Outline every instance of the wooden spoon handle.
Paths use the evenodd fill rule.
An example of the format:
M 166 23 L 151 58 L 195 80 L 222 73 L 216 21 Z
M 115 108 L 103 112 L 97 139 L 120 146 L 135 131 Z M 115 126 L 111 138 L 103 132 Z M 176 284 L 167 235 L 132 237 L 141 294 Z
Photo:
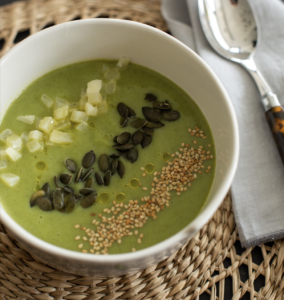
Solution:
M 283 165 L 284 163 L 284 108 L 281 106 L 275 106 L 266 111 L 266 118 L 272 133 L 279 152 Z

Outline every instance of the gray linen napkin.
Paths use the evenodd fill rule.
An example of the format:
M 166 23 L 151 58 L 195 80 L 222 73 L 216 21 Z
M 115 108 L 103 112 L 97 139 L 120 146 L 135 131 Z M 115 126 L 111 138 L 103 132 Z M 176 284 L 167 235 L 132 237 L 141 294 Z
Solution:
M 267 124 L 257 88 L 249 74 L 240 66 L 223 58 L 214 52 L 206 40 L 201 27 L 198 13 L 197 0 L 164 0 L 162 4 L 162 13 L 172 34 L 194 50 L 202 57 L 218 76 L 228 93 L 235 109 L 239 125 L 240 135 L 240 159 L 238 169 L 232 187 L 233 208 L 242 246 L 249 247 L 284 237 L 284 168 Z M 258 43 L 255 59 L 257 65 L 281 103 L 284 104 L 284 4 L 279 0 L 248 0 L 257 19 L 258 33 L 261 33 L 261 39 Z

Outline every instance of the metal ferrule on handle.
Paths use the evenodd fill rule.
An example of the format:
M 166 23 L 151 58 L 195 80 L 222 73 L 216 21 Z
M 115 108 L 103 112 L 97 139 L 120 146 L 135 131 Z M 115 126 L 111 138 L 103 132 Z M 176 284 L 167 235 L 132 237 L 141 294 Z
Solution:
M 281 105 L 276 95 L 277 94 L 271 93 L 273 92 L 268 92 L 267 94 L 262 97 L 262 102 L 265 112 L 266 112 L 272 108 L 277 106 L 281 106 Z

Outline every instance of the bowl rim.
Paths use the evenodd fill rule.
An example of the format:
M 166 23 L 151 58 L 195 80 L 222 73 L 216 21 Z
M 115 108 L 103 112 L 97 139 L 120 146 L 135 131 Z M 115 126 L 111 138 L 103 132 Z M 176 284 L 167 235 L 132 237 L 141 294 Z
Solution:
M 145 24 L 134 21 L 115 19 L 105 19 L 88 19 L 72 21 L 50 27 L 36 33 L 28 37 L 15 46 L 0 59 L 0 67 L 11 56 L 16 52 L 21 51 L 21 48 L 32 41 L 68 27 L 70 28 L 86 24 L 112 24 L 131 26 L 136 30 L 145 30 L 152 34 L 156 34 L 174 43 L 179 47 L 188 51 L 193 58 L 205 68 L 221 94 L 223 94 L 225 100 L 225 104 L 230 115 L 233 131 L 234 152 L 228 168 L 230 171 L 228 175 L 222 182 L 217 190 L 217 195 L 211 199 L 210 203 L 198 214 L 196 218 L 185 227 L 172 236 L 158 243 L 146 248 L 133 252 L 129 252 L 120 254 L 98 255 L 90 253 L 83 253 L 59 247 L 49 243 L 35 236 L 22 227 L 13 219 L 8 215 L 0 201 L 0 210 L 1 220 L 8 229 L 8 231 L 16 232 L 16 235 L 22 237 L 33 247 L 53 255 L 63 257 L 67 259 L 75 259 L 84 262 L 90 261 L 100 263 L 120 263 L 138 260 L 161 252 L 170 245 L 175 245 L 192 232 L 196 233 L 199 230 L 210 220 L 215 212 L 221 204 L 229 190 L 237 169 L 239 154 L 239 134 L 237 120 L 232 103 L 226 91 L 218 77 L 202 58 L 184 44 L 172 36 L 158 29 Z

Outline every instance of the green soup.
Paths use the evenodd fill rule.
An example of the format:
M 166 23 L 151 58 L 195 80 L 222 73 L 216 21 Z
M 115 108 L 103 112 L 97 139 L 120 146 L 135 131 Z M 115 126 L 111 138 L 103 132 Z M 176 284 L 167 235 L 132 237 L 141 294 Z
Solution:
M 31 153 L 24 144 L 19 152 L 23 156 L 15 162 L 9 159 L 7 167 L 0 170 L 0 176 L 9 173 L 19 176 L 19 182 L 11 188 L 0 179 L 0 190 L 1 202 L 8 214 L 20 225 L 32 234 L 49 243 L 72 250 L 95 253 L 123 253 L 142 249 L 163 241 L 178 232 L 188 224 L 198 215 L 205 203 L 214 178 L 215 154 L 214 145 L 209 125 L 195 102 L 181 89 L 168 79 L 157 73 L 141 66 L 130 63 L 126 69 L 120 71 L 120 78 L 116 80 L 116 89 L 114 93 L 106 95 L 107 112 L 88 118 L 88 128 L 83 131 L 76 129 L 77 124 L 72 123 L 70 128 L 61 130 L 68 132 L 74 140 L 70 145 L 53 144 L 44 146 L 42 150 Z M 38 206 L 30 207 L 30 196 L 48 182 L 52 191 L 55 187 L 53 177 L 69 172 L 64 164 L 64 160 L 68 158 L 76 161 L 77 169 L 81 168 L 83 156 L 92 149 L 96 155 L 96 160 L 92 167 L 94 171 L 91 177 L 97 172 L 103 175 L 98 166 L 98 159 L 101 154 L 111 155 L 118 152 L 113 147 L 113 138 L 123 132 L 133 133 L 138 130 L 129 124 L 124 128 L 120 125 L 121 117 L 117 110 L 117 104 L 122 102 L 132 108 L 138 117 L 143 118 L 142 107 L 152 107 L 152 102 L 145 100 L 145 95 L 150 93 L 156 96 L 159 101 L 168 101 L 173 110 L 180 112 L 180 119 L 171 122 L 161 119 L 165 126 L 154 129 L 151 143 L 143 149 L 140 144 L 135 146 L 138 151 L 138 160 L 132 163 L 125 157 L 119 157 L 125 168 L 123 179 L 116 173 L 111 177 L 109 186 L 99 186 L 95 180 L 92 186 L 98 194 L 96 201 L 91 207 L 84 209 L 78 201 L 72 213 L 62 213 L 57 210 L 43 211 Z M 39 118 L 53 115 L 54 107 L 48 108 L 41 101 L 42 94 L 47 94 L 53 101 L 57 97 L 63 98 L 72 103 L 79 100 L 82 89 L 86 88 L 87 83 L 95 79 L 102 79 L 106 82 L 102 71 L 116 66 L 116 61 L 97 60 L 73 64 L 53 71 L 36 80 L 21 93 L 10 105 L 0 125 L 0 133 L 8 128 L 21 137 L 22 132 L 29 132 L 36 129 L 35 123 L 29 124 L 16 120 L 17 116 L 34 115 Z M 75 192 L 84 187 L 85 182 L 74 183 L 75 173 L 69 186 L 75 189 Z M 0 140 L 0 149 L 5 150 L 8 146 Z M 190 169 L 190 164 L 194 165 L 194 159 L 202 162 Z M 172 173 L 174 180 L 169 179 L 167 173 Z M 131 214 L 127 213 L 131 206 Z

